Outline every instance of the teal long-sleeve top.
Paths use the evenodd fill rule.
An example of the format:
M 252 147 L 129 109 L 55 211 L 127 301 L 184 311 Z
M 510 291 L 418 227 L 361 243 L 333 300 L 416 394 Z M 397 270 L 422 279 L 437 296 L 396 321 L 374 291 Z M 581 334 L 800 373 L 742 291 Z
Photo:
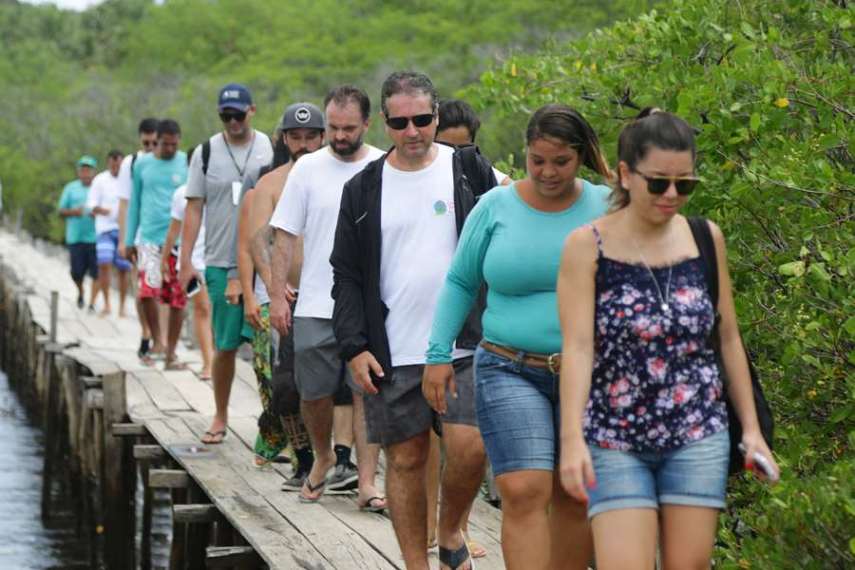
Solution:
M 127 246 L 133 246 L 139 229 L 139 243 L 162 245 L 165 241 L 171 219 L 171 207 L 173 195 L 176 189 L 186 183 L 188 170 L 186 154 L 180 150 L 171 159 L 163 160 L 151 154 L 141 156 L 133 166 L 133 187 L 127 215 L 125 242 Z
M 575 229 L 605 214 L 608 208 L 609 187 L 582 181 L 582 192 L 570 208 L 557 212 L 545 212 L 534 209 L 520 197 L 516 185 L 495 188 L 482 197 L 467 219 L 437 304 L 427 354 L 427 364 L 450 363 L 453 343 L 475 301 L 481 282 L 487 282 L 487 306 L 482 318 L 484 339 L 492 343 L 531 353 L 551 354 L 561 350 L 561 336 L 558 316 L 556 286 L 561 254 L 566 237 Z

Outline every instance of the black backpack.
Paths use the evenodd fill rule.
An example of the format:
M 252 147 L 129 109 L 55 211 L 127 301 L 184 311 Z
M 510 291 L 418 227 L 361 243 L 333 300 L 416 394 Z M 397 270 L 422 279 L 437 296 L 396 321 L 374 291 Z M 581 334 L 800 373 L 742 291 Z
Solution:
M 707 286 L 715 312 L 715 323 L 711 339 L 724 385 L 729 425 L 730 446 L 730 475 L 743 471 L 744 459 L 737 447 L 742 440 L 742 427 L 734 408 L 727 394 L 727 390 L 729 382 L 721 355 L 719 330 L 720 316 L 718 312 L 719 280 L 716 250 L 709 224 L 705 218 L 697 217 L 689 217 L 688 222 L 703 262 Z M 758 375 L 750 355 L 746 349 L 747 362 L 750 374 L 755 406 L 762 435 L 771 450 L 773 442 L 774 422 L 771 410 L 763 392 Z

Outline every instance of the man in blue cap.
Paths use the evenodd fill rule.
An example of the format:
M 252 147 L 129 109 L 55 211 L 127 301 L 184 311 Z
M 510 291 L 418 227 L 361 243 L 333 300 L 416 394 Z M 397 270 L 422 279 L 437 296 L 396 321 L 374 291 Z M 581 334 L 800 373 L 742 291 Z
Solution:
M 98 271 L 96 253 L 96 235 L 94 217 L 86 207 L 89 189 L 96 172 L 97 160 L 92 156 L 84 155 L 76 163 L 77 179 L 65 185 L 58 206 L 60 216 L 66 220 L 65 241 L 69 251 L 72 278 L 78 290 L 77 307 L 84 308 L 83 281 L 87 272 L 93 280 L 88 311 L 94 312 L 94 303 L 98 288 L 97 283 Z
M 212 424 L 203 438 L 203 443 L 220 443 L 227 432 L 228 404 L 234 372 L 236 351 L 240 344 L 243 321 L 243 306 L 239 300 L 240 286 L 237 271 L 237 226 L 243 183 L 248 176 L 256 176 L 261 168 L 270 162 L 273 155 L 272 145 L 267 135 L 253 129 L 251 123 L 255 108 L 249 88 L 232 82 L 221 89 L 218 96 L 218 113 L 224 129 L 211 137 L 193 153 L 186 190 L 187 203 L 181 245 L 179 282 L 184 290 L 193 275 L 191 256 L 199 231 L 203 205 L 206 213 L 205 275 L 212 306 L 212 320 L 216 353 L 212 371 L 216 409 Z

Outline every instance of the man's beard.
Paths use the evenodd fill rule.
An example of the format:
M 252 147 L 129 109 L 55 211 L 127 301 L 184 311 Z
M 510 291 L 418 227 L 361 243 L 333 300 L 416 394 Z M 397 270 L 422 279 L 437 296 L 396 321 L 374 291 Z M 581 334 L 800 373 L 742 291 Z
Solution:
M 307 149 L 302 149 L 296 152 L 292 153 L 291 154 L 292 160 L 295 162 L 301 158 L 302 157 L 312 152 Z
M 334 141 L 332 144 L 332 148 L 335 153 L 339 155 L 344 157 L 351 156 L 357 152 L 363 143 L 363 138 L 361 135 L 357 140 L 351 143 L 346 143 L 342 146 L 338 146 Z

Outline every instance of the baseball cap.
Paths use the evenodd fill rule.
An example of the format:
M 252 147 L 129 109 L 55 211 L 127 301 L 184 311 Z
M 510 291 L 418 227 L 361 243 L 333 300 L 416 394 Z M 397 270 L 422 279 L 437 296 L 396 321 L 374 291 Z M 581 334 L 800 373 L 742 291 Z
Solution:
M 288 106 L 284 112 L 278 128 L 282 131 L 298 128 L 325 129 L 325 122 L 323 114 L 319 108 L 312 103 L 300 102 Z
M 251 94 L 249 90 L 246 86 L 236 83 L 229 83 L 220 90 L 218 98 L 218 110 L 221 111 L 227 108 L 236 109 L 240 111 L 245 111 L 253 104 Z
M 84 155 L 77 161 L 76 166 L 81 167 L 85 166 L 95 168 L 97 167 L 97 159 L 89 155 Z

